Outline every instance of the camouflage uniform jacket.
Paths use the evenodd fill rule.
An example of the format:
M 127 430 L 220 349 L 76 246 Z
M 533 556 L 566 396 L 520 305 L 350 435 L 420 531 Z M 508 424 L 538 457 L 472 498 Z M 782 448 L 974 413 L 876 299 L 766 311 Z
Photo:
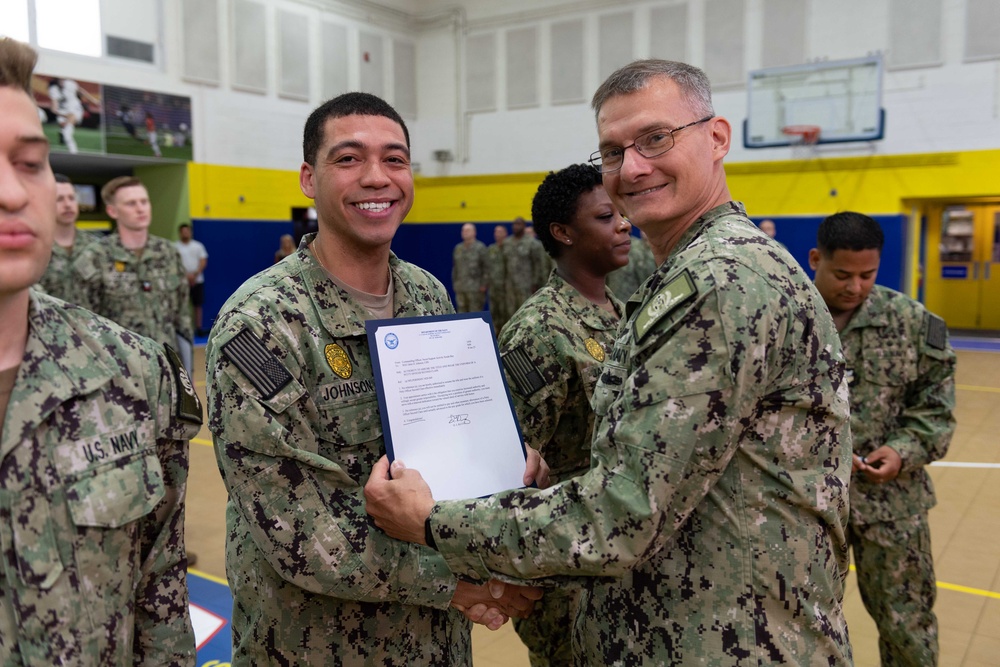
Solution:
M 76 234 L 72 254 L 64 247 L 54 243 L 52 247 L 52 255 L 45 273 L 39 281 L 39 286 L 48 294 L 72 303 L 79 303 L 80 282 L 72 270 L 72 260 L 81 254 L 90 245 L 99 242 L 99 238 L 91 234 L 78 231 Z
M 956 424 L 952 413 L 955 404 L 954 383 L 956 357 L 947 339 L 947 328 L 941 319 L 927 311 L 921 304 L 898 292 L 877 285 L 840 334 L 849 371 L 852 412 L 851 418 L 854 452 L 860 456 L 866 456 L 882 445 L 889 445 L 901 455 L 904 465 L 895 480 L 882 484 L 872 483 L 862 474 L 854 474 L 851 483 L 851 521 L 855 524 L 866 524 L 906 518 L 924 512 L 935 504 L 933 485 L 924 466 L 946 454 Z
M 638 288 L 657 268 L 654 257 L 648 243 L 644 240 L 633 235 L 629 252 L 629 264 L 616 270 L 607 275 L 607 284 L 619 299 L 627 301 Z
M 847 388 L 839 341 L 827 307 L 801 268 L 747 219 L 741 204 L 730 202 L 710 210 L 686 230 L 666 260 L 627 303 L 625 318 L 594 395 L 597 415 L 590 472 L 544 490 L 518 490 L 475 501 L 442 502 L 434 507 L 431 524 L 438 547 L 456 572 L 485 574 L 492 570 L 519 577 L 554 575 L 615 575 L 620 581 L 597 580 L 584 593 L 574 639 L 587 665 L 844 665 L 852 659 L 841 603 L 848 562 L 846 531 L 851 460 Z
M 453 260 L 452 283 L 455 292 L 475 292 L 487 286 L 487 248 L 481 241 L 475 240 L 471 246 L 466 246 L 464 242 L 456 245 L 453 251 Z
M 506 283 L 506 267 L 505 258 L 502 245 L 494 244 L 487 247 L 487 280 L 490 293 L 502 293 Z
M 373 526 L 365 513 L 362 487 L 373 464 L 386 452 L 364 322 L 371 315 L 331 281 L 307 246 L 315 234 L 305 236 L 297 253 L 246 281 L 223 306 L 207 347 L 209 424 L 215 438 L 217 459 L 229 494 L 227 509 L 227 576 L 233 592 L 233 665 L 471 665 L 470 626 L 458 612 L 448 608 L 458 582 L 438 553 L 430 549 L 393 540 Z M 443 285 L 428 273 L 393 256 L 389 263 L 394 282 L 394 317 L 452 313 L 453 309 Z
M 162 344 L 177 348 L 177 335 L 193 341 L 189 299 L 189 288 L 179 254 L 173 244 L 165 239 L 150 235 L 140 259 L 122 245 L 118 233 L 113 233 L 85 249 L 73 262 L 74 271 L 82 282 L 79 303 L 128 329 L 149 337 Z
M 13 388 L 0 442 L 0 665 L 195 665 L 195 647 L 188 607 L 183 529 L 184 500 L 188 468 L 188 439 L 198 434 L 202 408 L 178 360 L 160 346 L 85 310 L 37 292 L 31 292 L 28 344 Z
M 511 300 L 511 311 L 515 311 L 530 295 L 544 284 L 549 269 L 546 252 L 540 241 L 526 236 L 519 238 L 509 235 L 501 246 L 506 264 L 506 292 Z
M 590 446 L 595 417 L 591 402 L 605 356 L 613 343 L 619 319 L 590 302 L 554 270 L 547 283 L 530 298 L 501 332 L 499 343 L 515 408 L 526 444 L 540 450 L 549 466 L 553 480 L 557 481 L 585 472 L 590 465 Z M 528 368 L 538 372 L 537 382 L 525 381 L 523 371 Z M 607 295 L 619 313 L 625 312 L 623 306 L 608 289 Z M 510 373 L 510 366 L 516 362 L 523 372 Z

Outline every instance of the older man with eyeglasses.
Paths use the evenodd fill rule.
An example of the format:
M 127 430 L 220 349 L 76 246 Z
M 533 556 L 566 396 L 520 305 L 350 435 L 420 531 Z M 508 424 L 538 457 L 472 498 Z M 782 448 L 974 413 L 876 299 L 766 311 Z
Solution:
M 659 267 L 632 297 L 594 394 L 595 424 L 590 472 L 544 490 L 520 490 L 473 501 L 435 503 L 417 473 L 395 463 L 391 482 L 385 460 L 376 465 L 366 489 L 367 509 L 390 535 L 438 548 L 453 571 L 483 578 L 495 573 L 557 584 L 569 576 L 617 577 L 588 581 L 573 632 L 577 665 L 842 665 L 851 663 L 851 650 L 841 604 L 848 561 L 845 535 L 851 458 L 844 362 L 835 328 L 822 299 L 802 269 L 749 221 L 742 205 L 731 200 L 722 163 L 732 140 L 730 122 L 713 114 L 709 82 L 701 70 L 681 63 L 640 60 L 612 74 L 593 96 L 600 144 L 592 159 L 615 206 L 647 235 Z

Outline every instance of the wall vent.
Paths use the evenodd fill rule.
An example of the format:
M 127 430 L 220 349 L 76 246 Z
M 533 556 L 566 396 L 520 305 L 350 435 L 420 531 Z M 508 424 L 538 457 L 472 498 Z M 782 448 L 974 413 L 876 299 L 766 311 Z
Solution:
M 107 35 L 106 38 L 106 49 L 107 55 L 150 63 L 154 63 L 154 45 L 148 43 Z

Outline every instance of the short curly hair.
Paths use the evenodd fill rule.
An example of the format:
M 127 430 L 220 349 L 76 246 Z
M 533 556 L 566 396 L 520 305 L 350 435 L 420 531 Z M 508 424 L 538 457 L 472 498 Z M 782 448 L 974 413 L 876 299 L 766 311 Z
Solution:
M 575 164 L 556 172 L 550 172 L 539 186 L 532 203 L 532 218 L 537 237 L 541 242 L 547 253 L 555 259 L 563 249 L 552 236 L 549 226 L 554 223 L 567 225 L 571 224 L 577 212 L 581 196 L 602 185 L 601 174 L 590 164 Z
M 408 150 L 410 146 L 410 139 L 407 127 L 402 118 L 394 108 L 382 99 L 372 94 L 360 92 L 348 92 L 329 100 L 313 111 L 308 118 L 304 127 L 303 146 L 303 158 L 306 163 L 316 166 L 317 153 L 323 142 L 326 121 L 331 118 L 340 118 L 354 115 L 371 116 L 381 116 L 396 122 L 402 129 Z

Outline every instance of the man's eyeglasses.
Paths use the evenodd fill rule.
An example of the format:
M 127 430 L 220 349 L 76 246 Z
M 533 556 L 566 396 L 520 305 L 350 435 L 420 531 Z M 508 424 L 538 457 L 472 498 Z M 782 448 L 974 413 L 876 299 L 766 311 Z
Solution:
M 636 137 L 632 144 L 624 147 L 616 146 L 610 146 L 594 152 L 589 158 L 589 162 L 602 173 L 609 173 L 617 171 L 622 167 L 626 149 L 632 147 L 641 155 L 646 158 L 655 158 L 669 151 L 674 145 L 674 133 L 712 119 L 715 115 L 710 115 L 696 121 L 670 130 L 662 128 L 653 130 Z

